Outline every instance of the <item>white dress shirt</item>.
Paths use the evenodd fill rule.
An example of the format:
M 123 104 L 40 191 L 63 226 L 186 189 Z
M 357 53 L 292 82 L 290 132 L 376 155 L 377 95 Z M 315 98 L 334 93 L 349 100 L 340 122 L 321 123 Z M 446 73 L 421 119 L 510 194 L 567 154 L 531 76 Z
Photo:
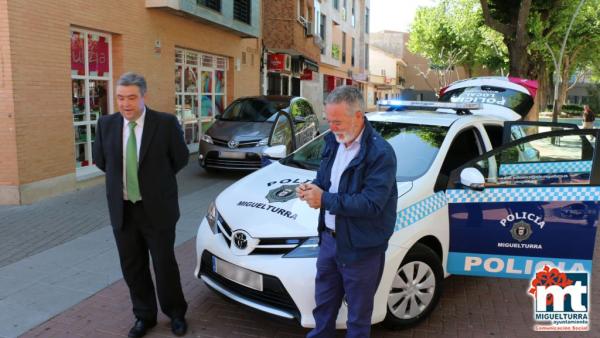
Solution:
M 124 200 L 128 200 L 126 180 L 126 156 L 127 152 L 126 150 L 130 132 L 129 131 L 129 125 L 128 125 L 130 121 L 124 118 L 123 129 L 123 146 L 122 144 L 123 157 L 122 161 L 123 167 L 123 196 Z M 135 121 L 137 124 L 134 129 L 136 139 L 137 155 L 137 160 L 139 165 L 140 150 L 144 124 L 145 118 L 146 109 L 145 106 L 141 116 Z
M 356 157 L 360 150 L 361 146 L 360 142 L 364 130 L 364 126 L 363 129 L 355 140 L 347 147 L 346 147 L 344 143 L 340 143 L 332 166 L 330 179 L 331 185 L 329 189 L 329 193 L 337 193 L 338 191 L 340 179 L 343 173 L 351 161 Z M 336 216 L 330 213 L 326 209 L 324 217 L 325 226 L 332 230 L 335 230 L 335 222 Z

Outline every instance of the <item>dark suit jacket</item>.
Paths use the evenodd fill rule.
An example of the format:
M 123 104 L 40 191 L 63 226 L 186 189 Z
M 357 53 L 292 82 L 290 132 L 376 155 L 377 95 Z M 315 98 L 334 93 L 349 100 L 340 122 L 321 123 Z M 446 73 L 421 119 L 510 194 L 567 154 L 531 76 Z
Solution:
M 183 138 L 183 134 L 180 124 L 174 115 L 154 111 L 146 107 L 146 112 L 140 149 L 138 175 L 141 195 L 145 212 L 153 225 L 160 227 L 174 227 L 179 217 L 178 195 L 176 177 L 176 173 L 187 164 L 189 157 L 189 152 Z M 114 228 L 121 228 L 123 224 L 123 141 L 122 136 L 124 119 L 120 113 L 103 116 L 97 121 L 96 136 L 93 149 L 93 158 L 98 168 L 106 173 L 106 190 L 111 223 Z

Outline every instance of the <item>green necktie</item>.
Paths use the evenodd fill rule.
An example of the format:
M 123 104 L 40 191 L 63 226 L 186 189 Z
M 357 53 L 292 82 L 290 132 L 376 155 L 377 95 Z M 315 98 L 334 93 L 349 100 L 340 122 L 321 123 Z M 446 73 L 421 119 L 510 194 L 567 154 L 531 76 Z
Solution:
M 141 196 L 139 186 L 138 178 L 137 145 L 135 131 L 136 122 L 129 122 L 128 126 L 129 128 L 129 135 L 126 147 L 126 183 L 127 193 L 129 201 L 134 202 L 141 200 Z

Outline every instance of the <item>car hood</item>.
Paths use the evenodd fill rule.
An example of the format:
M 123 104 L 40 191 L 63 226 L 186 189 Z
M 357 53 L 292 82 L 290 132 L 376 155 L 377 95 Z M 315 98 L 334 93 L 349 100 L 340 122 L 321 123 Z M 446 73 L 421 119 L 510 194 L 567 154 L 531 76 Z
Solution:
M 217 197 L 216 204 L 219 213 L 233 231 L 240 229 L 244 230 L 255 238 L 308 237 L 317 235 L 318 209 L 311 209 L 306 202 L 297 199 L 294 188 L 301 183 L 311 182 L 316 177 L 316 172 L 302 169 L 285 166 L 276 162 L 241 179 L 225 190 Z M 405 194 L 412 189 L 412 182 L 398 182 L 399 197 Z
M 207 130 L 207 134 L 213 138 L 228 141 L 233 139 L 238 141 L 257 140 L 268 137 L 273 124 L 269 122 L 248 122 L 228 121 L 216 120 L 212 126 Z

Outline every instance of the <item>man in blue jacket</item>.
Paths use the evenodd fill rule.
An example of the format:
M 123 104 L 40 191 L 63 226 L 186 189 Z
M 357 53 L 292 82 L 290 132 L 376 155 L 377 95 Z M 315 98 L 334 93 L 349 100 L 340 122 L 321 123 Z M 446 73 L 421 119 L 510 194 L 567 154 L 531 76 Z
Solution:
M 317 273 L 315 281 L 315 294 L 316 306 L 313 312 L 317 326 L 307 337 L 335 337 L 335 321 L 345 294 L 348 306 L 347 337 L 369 337 L 374 296 L 382 275 L 388 241 L 393 232 L 395 224 L 397 199 L 396 174 L 396 157 L 391 145 L 376 132 L 364 116 L 364 101 L 359 90 L 351 86 L 343 86 L 335 89 L 326 99 L 326 115 L 331 131 L 325 138 L 325 146 L 317 176 L 313 183 L 300 185 L 296 191 L 299 198 L 305 201 L 313 208 L 320 208 L 318 229 L 320 240 L 320 249 L 317 261 Z

